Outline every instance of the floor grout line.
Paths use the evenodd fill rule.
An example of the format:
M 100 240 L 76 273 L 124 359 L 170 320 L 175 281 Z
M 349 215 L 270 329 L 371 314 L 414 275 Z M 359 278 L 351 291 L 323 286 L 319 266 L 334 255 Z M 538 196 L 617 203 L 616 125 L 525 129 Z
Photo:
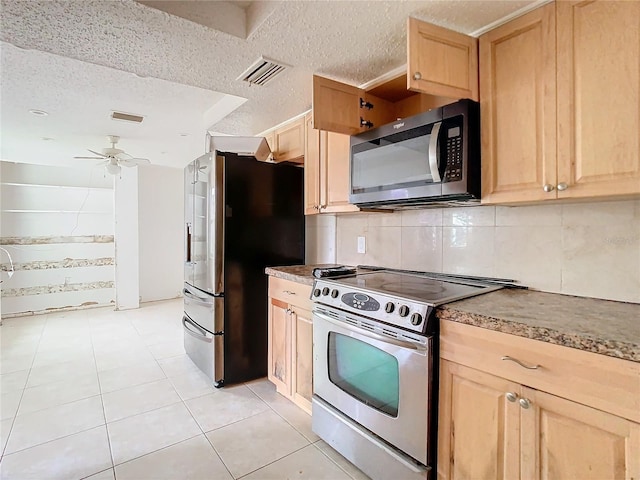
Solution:
M 25 383 L 25 386 L 22 390 L 18 404 L 9 429 L 9 432 L 6 437 L 6 442 L 1 451 L 0 456 L 1 459 L 4 459 L 7 454 L 5 453 L 13 430 L 24 395 L 29 379 L 35 358 L 41 343 L 43 334 L 46 324 L 48 320 L 48 315 L 44 320 L 36 348 L 32 358 L 31 362 Z
M 268 463 L 258 468 L 239 477 L 235 477 L 234 476 L 235 480 L 239 480 L 246 477 L 247 476 L 269 466 L 302 450 L 312 445 L 310 444 L 309 444 L 295 450 L 287 454 Z
M 122 322 L 118 319 L 114 325 L 122 325 L 125 330 L 131 327 L 131 334 L 142 341 L 140 347 L 140 351 L 146 352 L 153 358 L 153 362 L 150 360 L 144 363 L 150 367 L 159 367 L 163 377 L 138 383 L 107 392 L 103 392 L 103 383 L 100 377 L 101 373 L 122 368 L 126 369 L 129 365 L 98 371 L 97 351 L 94 342 L 97 337 L 100 345 L 107 346 L 109 337 L 108 328 L 101 332 L 99 336 L 94 335 L 96 329 L 100 329 L 102 324 L 99 319 L 88 314 L 86 316 L 86 320 L 90 328 L 89 335 L 89 341 L 91 345 L 92 359 L 94 364 L 91 373 L 96 375 L 98 383 L 98 394 L 88 396 L 80 398 L 47 408 L 53 408 L 100 395 L 103 424 L 76 432 L 33 446 L 11 453 L 23 452 L 31 448 L 56 441 L 94 429 L 104 427 L 107 437 L 111 467 L 100 470 L 85 476 L 83 478 L 109 471 L 111 471 L 115 480 L 117 478 L 116 471 L 116 466 L 122 465 L 150 455 L 159 452 L 163 451 L 182 443 L 203 435 L 209 445 L 212 449 L 215 455 L 231 478 L 238 479 L 243 478 L 284 459 L 313 445 L 316 450 L 320 450 L 322 457 L 327 459 L 349 478 L 353 478 L 349 473 L 323 451 L 318 446 L 319 439 L 309 438 L 302 430 L 307 430 L 306 423 L 301 423 L 305 419 L 297 417 L 293 411 L 289 412 L 286 408 L 279 408 L 280 404 L 271 400 L 267 400 L 271 397 L 264 392 L 261 396 L 260 380 L 266 381 L 266 379 L 260 379 L 254 384 L 245 381 L 237 386 L 243 385 L 252 393 L 251 398 L 255 397 L 261 401 L 264 406 L 264 410 L 252 414 L 245 417 L 207 431 L 198 422 L 195 415 L 188 406 L 188 402 L 210 395 L 215 394 L 217 390 L 202 392 L 199 390 L 200 386 L 197 379 L 189 380 L 185 380 L 183 387 L 186 388 L 185 392 L 193 391 L 198 395 L 184 399 L 176 386 L 176 379 L 186 377 L 190 372 L 182 367 L 181 361 L 174 362 L 171 366 L 180 367 L 178 370 L 184 371 L 170 377 L 165 369 L 167 362 L 184 356 L 184 353 L 158 358 L 151 352 L 151 346 L 171 342 L 171 338 L 167 340 L 161 339 L 151 345 L 147 345 L 143 340 L 144 335 L 141 335 L 140 331 L 147 331 L 146 325 L 148 320 L 149 325 L 159 320 L 155 316 L 163 318 L 161 328 L 166 326 L 168 330 L 171 325 L 170 321 L 163 321 L 169 316 L 165 313 L 159 312 L 146 312 L 138 317 L 135 317 L 129 310 Z M 221 429 L 269 412 L 272 412 L 303 439 L 304 445 L 276 459 L 272 460 L 249 472 L 237 477 L 232 474 L 230 467 L 233 463 L 228 465 L 224 460 L 207 435 Z M 199 433 L 153 450 L 116 464 L 113 447 L 110 435 L 110 425 L 124 421 L 131 418 L 153 412 L 160 409 L 178 405 L 181 402 L 192 420 L 198 427 Z M 107 421 L 104 396 L 111 393 L 120 392 L 127 389 L 141 387 L 152 383 L 165 381 L 166 379 L 172 390 L 177 396 L 174 402 L 141 412 L 132 414 L 122 418 L 108 422 Z M 39 336 L 35 354 L 28 372 L 18 408 L 19 409 L 25 392 L 28 381 L 32 374 L 33 366 L 36 357 L 42 344 L 47 323 L 48 320 L 53 324 L 53 318 L 48 318 L 45 322 Z M 12 428 L 18 414 L 13 417 L 12 424 Z M 118 327 L 114 327 L 114 331 L 117 337 Z M 53 382 L 48 382 L 37 386 L 55 383 Z M 47 409 L 42 409 L 30 413 L 40 412 Z M 118 312 L 113 312 L 113 315 L 118 316 Z M 123 339 L 127 336 L 123 333 L 122 337 Z M 138 365 L 133 363 L 131 366 Z M 49 342 L 48 345 L 54 345 Z M 9 439 L 7 435 L 7 444 Z M 106 450 L 104 454 L 106 458 Z
M 109 454 L 111 461 L 111 468 L 113 468 L 114 477 L 115 479 L 115 473 L 114 462 L 113 451 L 111 443 L 111 438 L 109 433 L 109 429 L 107 425 L 106 416 L 104 405 L 104 400 L 102 392 L 102 388 L 99 374 L 97 368 L 97 361 L 95 353 L 95 348 L 93 344 L 93 338 L 91 337 L 91 342 L 92 350 L 94 358 L 94 363 L 96 367 L 96 375 L 98 382 L 98 388 L 100 392 L 100 397 L 102 408 L 102 412 L 103 418 L 105 422 L 105 431 L 107 438 L 107 442 L 109 450 Z

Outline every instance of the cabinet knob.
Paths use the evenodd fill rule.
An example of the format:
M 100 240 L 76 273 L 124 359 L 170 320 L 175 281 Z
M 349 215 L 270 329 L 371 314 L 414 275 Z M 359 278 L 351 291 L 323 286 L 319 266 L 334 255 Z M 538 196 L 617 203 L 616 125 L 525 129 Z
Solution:
M 508 401 L 513 403 L 514 402 L 517 400 L 518 396 L 516 393 L 511 392 L 507 392 L 505 396 Z
M 568 188 L 568 184 L 564 182 L 562 182 L 557 185 L 557 190 L 559 191 L 563 191 L 567 189 Z
M 423 77 L 422 76 L 420 72 L 415 72 L 413 75 L 413 79 L 415 80 L 419 80 Z
M 546 192 L 550 192 L 554 190 L 554 186 L 550 184 L 546 184 L 543 186 L 543 190 Z
M 519 401 L 520 406 L 524 409 L 526 409 L 530 408 L 531 404 L 530 400 L 529 400 L 525 398 L 521 398 Z

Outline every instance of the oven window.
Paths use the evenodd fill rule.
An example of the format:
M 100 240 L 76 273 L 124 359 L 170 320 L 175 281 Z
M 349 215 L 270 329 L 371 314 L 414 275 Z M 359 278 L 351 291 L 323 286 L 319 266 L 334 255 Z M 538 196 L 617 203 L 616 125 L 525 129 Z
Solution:
M 366 404 L 393 417 L 398 417 L 399 389 L 399 368 L 397 358 L 365 342 L 334 332 L 330 332 L 328 346 L 328 368 L 330 381 L 347 393 Z

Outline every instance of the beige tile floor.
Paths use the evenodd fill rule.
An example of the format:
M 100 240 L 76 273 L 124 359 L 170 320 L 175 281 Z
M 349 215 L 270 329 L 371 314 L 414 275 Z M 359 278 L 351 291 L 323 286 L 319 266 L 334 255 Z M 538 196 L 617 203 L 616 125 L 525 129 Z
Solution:
M 182 300 L 146 304 L 136 310 L 116 312 L 110 309 L 98 309 L 7 319 L 1 328 L 0 397 L 0 478 L 4 480 L 47 479 L 139 480 L 144 479 L 299 479 L 358 480 L 368 478 L 311 432 L 311 417 L 277 393 L 272 385 L 264 379 L 216 390 L 183 352 L 181 324 Z

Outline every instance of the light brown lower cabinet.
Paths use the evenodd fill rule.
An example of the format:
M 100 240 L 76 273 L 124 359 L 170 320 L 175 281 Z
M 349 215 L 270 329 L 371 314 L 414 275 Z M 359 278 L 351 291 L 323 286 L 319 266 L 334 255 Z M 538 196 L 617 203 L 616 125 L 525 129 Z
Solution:
M 564 379 L 564 371 L 555 366 L 580 361 L 569 352 L 565 358 L 561 350 L 573 350 L 581 355 L 585 352 L 526 339 L 519 339 L 543 346 L 537 368 L 521 373 L 529 385 L 472 367 L 492 369 L 489 362 L 478 362 L 470 342 L 475 340 L 474 335 L 480 328 L 457 324 L 452 335 L 451 341 L 444 339 L 444 358 L 440 363 L 440 403 L 438 433 L 438 479 L 640 479 L 640 425 L 637 418 L 630 419 L 577 401 L 573 398 L 563 398 L 536 388 L 536 383 L 542 385 L 546 382 L 569 383 L 558 388 L 574 388 L 578 397 L 582 386 L 580 379 Z M 621 403 L 636 402 L 640 382 L 638 367 L 633 362 L 611 359 L 620 362 L 618 371 L 611 374 L 611 383 L 616 384 L 628 377 L 619 387 L 623 390 Z M 489 338 L 480 338 L 480 343 L 491 347 L 484 352 L 490 359 L 497 356 L 502 375 L 510 369 L 526 369 L 514 362 L 502 360 L 503 351 L 512 336 L 492 331 Z M 533 367 L 531 352 L 524 350 L 521 354 L 524 364 Z M 517 347 L 509 352 L 511 358 L 517 358 Z M 602 355 L 589 354 L 596 363 Z M 548 353 L 556 354 L 555 363 L 550 360 Z M 609 394 L 613 396 L 621 394 L 612 388 Z M 601 373 L 594 371 L 594 381 Z M 447 337 L 447 329 L 443 327 L 443 335 Z M 539 383 L 535 378 L 538 373 L 541 378 Z M 554 347 L 550 353 L 546 347 Z
M 291 400 L 304 410 L 311 414 L 312 380 L 312 343 L 311 286 L 301 284 L 273 277 L 269 277 L 268 347 L 268 379 L 275 385 L 278 392 Z

